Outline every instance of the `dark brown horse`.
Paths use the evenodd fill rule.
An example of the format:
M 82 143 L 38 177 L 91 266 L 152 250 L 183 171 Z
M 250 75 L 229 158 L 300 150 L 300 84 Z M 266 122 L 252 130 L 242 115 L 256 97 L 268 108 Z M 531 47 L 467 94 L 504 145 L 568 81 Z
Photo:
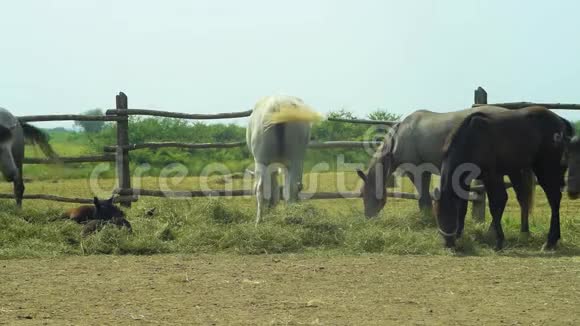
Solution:
M 101 200 L 94 196 L 93 205 L 85 205 L 69 209 L 63 214 L 63 218 L 70 219 L 81 224 L 85 224 L 81 235 L 85 236 L 95 232 L 103 226 L 109 224 L 113 224 L 118 226 L 127 228 L 130 233 L 132 230 L 131 224 L 126 219 L 124 212 L 118 207 L 114 203 L 113 197 L 106 200 Z
M 493 220 L 492 227 L 496 233 L 496 250 L 503 248 L 504 236 L 501 224 L 501 218 L 508 198 L 503 179 L 504 175 L 512 176 L 524 169 L 532 169 L 547 197 L 551 210 L 551 220 L 549 233 L 545 248 L 554 249 L 560 237 L 559 211 L 561 198 L 561 189 L 564 185 L 564 175 L 567 168 L 565 158 L 574 131 L 570 123 L 544 107 L 535 106 L 512 111 L 496 112 L 479 112 L 469 115 L 450 136 L 446 144 L 442 167 L 439 207 L 437 217 L 439 228 L 447 247 L 454 247 L 456 238 L 462 235 L 467 204 L 466 197 L 470 183 L 475 177 L 483 181 L 489 198 L 489 206 Z
M 101 200 L 97 197 L 94 197 L 93 201 L 93 205 L 84 205 L 68 209 L 61 217 L 73 220 L 78 223 L 84 223 L 90 220 L 110 220 L 114 218 L 124 218 L 125 216 L 124 212 L 114 204 L 114 197 L 105 200 Z
M 580 196 L 580 138 L 576 136 L 572 138 L 572 139 L 568 147 L 567 157 L 568 167 L 567 190 L 568 194 L 571 199 L 578 199 Z

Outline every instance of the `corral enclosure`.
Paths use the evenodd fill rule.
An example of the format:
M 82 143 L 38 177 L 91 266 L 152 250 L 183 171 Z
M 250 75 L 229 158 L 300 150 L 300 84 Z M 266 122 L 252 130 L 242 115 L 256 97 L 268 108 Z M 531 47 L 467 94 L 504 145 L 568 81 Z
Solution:
M 77 157 L 63 157 L 60 163 L 107 162 L 115 162 L 118 188 L 113 193 L 119 196 L 115 199 L 127 208 L 141 196 L 166 197 L 248 196 L 253 194 L 251 189 L 207 190 L 209 189 L 180 191 L 145 189 L 132 187 L 129 152 L 142 149 L 178 148 L 195 149 L 235 148 L 245 146 L 243 141 L 224 143 L 198 143 L 164 142 L 131 143 L 129 136 L 129 116 L 148 116 L 195 120 L 229 119 L 249 117 L 251 110 L 229 113 L 207 114 L 192 114 L 153 110 L 129 108 L 127 95 L 122 92 L 115 96 L 116 108 L 107 110 L 105 116 L 69 115 L 45 115 L 18 117 L 24 122 L 59 121 L 67 120 L 84 121 L 111 121 L 116 123 L 117 129 L 116 145 L 105 146 L 103 155 L 97 155 Z M 372 140 L 361 141 L 343 140 L 321 142 L 312 142 L 308 147 L 313 148 L 363 149 L 371 146 L 378 147 L 380 142 Z M 483 185 L 474 185 L 470 199 L 473 203 L 473 217 L 482 221 L 485 216 L 486 200 Z M 516 109 L 535 104 L 546 106 L 551 109 L 568 110 L 575 110 L 580 109 L 580 105 L 573 104 L 514 102 L 493 104 L 511 109 Z M 300 195 L 305 199 L 322 199 L 355 198 L 360 196 L 359 192 L 349 192 L 341 191 L 340 193 L 332 192 L 325 192 L 305 193 Z M 77 203 L 92 203 L 92 198 L 68 198 L 52 194 L 25 194 L 25 199 L 38 199 Z M 394 125 L 397 121 L 386 121 L 354 119 L 327 118 L 336 123 L 349 123 L 375 125 L 380 125 L 383 129 Z M 480 86 L 474 93 L 474 106 L 487 105 L 487 92 Z M 388 196 L 407 199 L 417 199 L 417 194 L 410 192 L 388 192 Z M 56 163 L 46 159 L 29 159 L 24 160 L 28 164 L 47 164 Z M 12 198 L 12 194 L 0 194 L 0 198 Z
M 433 220 L 418 213 L 416 201 L 412 186 L 405 183 L 402 198 L 391 198 L 378 219 L 363 219 L 361 199 L 337 197 L 336 172 L 305 176 L 306 187 L 313 180 L 320 184 L 318 196 L 331 199 L 304 202 L 295 206 L 282 205 L 270 213 L 259 227 L 254 226 L 255 203 L 239 179 L 231 179 L 231 187 L 246 196 L 208 198 L 199 184 L 206 182 L 214 189 L 224 189 L 221 178 L 188 177 L 176 184 L 178 198 L 171 199 L 140 194 L 132 188 L 150 190 L 150 194 L 161 195 L 158 178 L 147 177 L 131 179 L 119 201 L 132 205 L 126 212 L 134 228 L 133 233 L 111 227 L 82 239 L 78 224 L 60 219 L 64 203 L 90 202 L 92 194 L 85 179 L 34 181 L 27 184 L 28 198 L 55 199 L 59 201 L 25 200 L 23 211 L 16 211 L 12 200 L 0 201 L 0 256 L 4 281 L 0 287 L 0 323 L 150 323 L 249 324 L 333 324 L 372 323 L 378 320 L 394 323 L 491 324 L 576 323 L 575 307 L 579 304 L 575 280 L 580 277 L 577 257 L 580 253 L 580 202 L 564 199 L 562 203 L 562 241 L 556 253 L 539 252 L 548 228 L 549 208 L 541 191 L 537 192 L 536 208 L 531 218 L 531 238 L 521 239 L 519 233 L 519 209 L 512 190 L 504 216 L 507 247 L 500 253 L 495 253 L 485 224 L 469 220 L 457 255 L 444 250 Z M 64 162 L 115 162 L 121 170 L 119 157 L 126 157 L 131 149 L 147 145 L 132 145 L 129 140 L 121 150 L 115 145 L 99 156 L 63 158 Z M 344 173 L 348 189 L 355 189 L 358 178 L 355 173 Z M 99 181 L 104 189 L 112 189 L 124 180 L 104 179 Z M 346 141 L 321 146 L 345 146 L 362 148 L 361 143 Z M 171 144 L 153 146 L 211 147 L 212 144 Z M 117 114 L 99 118 L 119 123 L 125 118 Z M 481 194 L 477 194 L 482 206 L 471 210 L 481 215 L 485 208 Z M 3 182 L 0 191 L 8 194 L 12 185 Z M 28 159 L 28 164 L 50 163 L 43 159 Z M 59 116 L 65 119 L 86 119 L 79 116 Z M 215 197 L 226 191 L 209 193 Z M 49 120 L 55 116 L 34 117 Z M 72 301 L 69 295 L 79 292 Z

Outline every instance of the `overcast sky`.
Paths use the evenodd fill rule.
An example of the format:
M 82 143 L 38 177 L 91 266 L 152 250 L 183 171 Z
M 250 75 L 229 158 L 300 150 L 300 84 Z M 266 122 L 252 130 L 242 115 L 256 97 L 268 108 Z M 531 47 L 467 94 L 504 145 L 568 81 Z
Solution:
M 0 3 L 0 105 L 20 115 L 80 112 L 97 107 L 112 108 L 117 91 L 127 92 L 130 107 L 197 113 L 208 113 L 247 110 L 262 96 L 279 93 L 299 96 L 323 113 L 342 107 L 363 116 L 377 107 L 404 114 L 421 108 L 439 111 L 457 110 L 472 105 L 474 88 L 481 85 L 488 90 L 490 102 L 521 101 L 580 103 L 580 1 L 465 1 L 369 1 L 305 0 L 281 1 L 264 0 L 224 1 L 65 0 L 47 1 L 17 0 Z M 580 119 L 580 115 L 562 113 L 569 118 Z M 62 123 L 41 123 L 48 127 Z

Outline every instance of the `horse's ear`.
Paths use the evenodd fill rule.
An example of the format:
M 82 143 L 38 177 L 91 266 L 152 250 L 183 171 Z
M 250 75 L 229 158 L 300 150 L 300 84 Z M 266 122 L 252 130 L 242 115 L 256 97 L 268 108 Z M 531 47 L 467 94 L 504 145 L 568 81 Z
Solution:
M 553 138 L 555 144 L 557 145 L 561 145 L 564 141 L 564 133 L 562 132 L 558 132 L 560 133 L 554 133 Z
M 367 177 L 362 170 L 358 169 L 356 169 L 358 176 L 365 182 L 367 182 Z
M 99 201 L 98 197 L 95 196 L 93 199 L 93 202 L 96 207 L 99 207 Z

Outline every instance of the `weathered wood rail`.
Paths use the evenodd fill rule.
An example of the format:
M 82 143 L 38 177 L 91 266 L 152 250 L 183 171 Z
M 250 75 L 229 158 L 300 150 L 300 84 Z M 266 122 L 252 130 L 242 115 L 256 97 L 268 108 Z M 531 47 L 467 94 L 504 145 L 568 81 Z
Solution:
M 22 116 L 18 119 L 23 122 L 66 121 L 107 121 L 117 123 L 117 140 L 115 145 L 104 147 L 104 155 L 96 155 L 76 157 L 61 157 L 58 161 L 42 158 L 25 158 L 25 164 L 56 164 L 106 162 L 115 162 L 117 174 L 118 189 L 113 192 L 117 195 L 115 200 L 123 205 L 128 207 L 141 196 L 162 197 L 172 198 L 179 197 L 191 198 L 196 197 L 240 196 L 252 196 L 252 191 L 242 189 L 232 190 L 191 191 L 165 191 L 135 188 L 131 188 L 130 161 L 129 152 L 142 149 L 176 148 L 191 149 L 206 149 L 233 148 L 245 146 L 245 142 L 215 143 L 152 142 L 131 145 L 129 137 L 129 116 L 149 116 L 196 120 L 247 118 L 253 110 L 226 113 L 204 114 L 192 114 L 177 112 L 143 109 L 129 109 L 127 96 L 122 92 L 115 96 L 116 108 L 107 110 L 105 116 L 63 114 L 55 115 L 42 115 Z M 371 141 L 328 141 L 310 143 L 309 147 L 315 149 L 340 148 L 365 148 L 378 146 L 381 142 Z M 469 200 L 473 202 L 473 217 L 480 220 L 484 218 L 486 206 L 485 187 L 481 184 L 476 183 L 472 186 Z M 541 105 L 554 110 L 580 110 L 580 104 L 514 102 L 492 104 L 512 109 L 517 109 L 533 105 Z M 359 198 L 361 193 L 355 192 L 318 192 L 300 194 L 301 198 L 317 200 L 332 199 Z M 93 199 L 77 198 L 69 198 L 51 195 L 39 194 L 26 194 L 24 199 L 37 199 L 73 203 L 91 204 Z M 391 126 L 397 121 L 384 121 L 357 119 L 327 118 L 331 122 Z M 487 105 L 487 92 L 480 86 L 474 93 L 474 107 Z M 417 199 L 417 194 L 402 192 L 387 192 L 388 197 L 407 199 Z M 0 194 L 0 198 L 14 198 L 13 194 Z M 506 188 L 512 185 L 506 182 Z
M 69 203 L 89 204 L 93 204 L 93 199 L 64 197 L 54 195 L 42 194 L 24 194 L 23 199 L 33 200 L 36 199 Z M 116 202 L 125 202 L 129 201 L 134 202 L 138 200 L 138 198 L 134 196 L 119 196 L 113 199 Z M 0 194 L 0 199 L 13 199 L 16 197 L 12 194 Z
M 250 116 L 252 110 L 243 111 L 239 112 L 228 113 L 206 114 L 189 114 L 177 112 L 161 111 L 157 110 L 139 109 L 116 109 L 114 110 L 107 110 L 106 113 L 107 116 L 123 115 L 140 115 L 182 119 L 203 120 L 226 119 L 246 117 Z
M 167 191 L 135 188 L 128 192 L 117 188 L 114 192 L 118 194 L 131 193 L 135 196 L 157 197 L 172 198 L 184 198 L 207 197 L 231 197 L 254 196 L 254 191 L 246 189 L 234 190 L 210 190 L 204 191 L 200 190 L 190 191 L 185 190 L 175 191 Z M 303 200 L 345 199 L 361 198 L 361 194 L 358 192 L 318 192 L 314 193 L 300 193 L 299 197 Z M 403 199 L 419 199 L 418 194 L 406 192 L 395 192 L 387 191 L 387 197 Z M 474 201 L 479 200 L 479 193 L 472 192 L 469 196 L 469 200 Z M 430 195 L 434 198 L 433 194 Z
M 552 110 L 580 110 L 580 104 L 574 104 L 552 103 L 544 103 L 522 102 L 509 102 L 507 103 L 495 103 L 492 105 L 503 107 L 509 109 L 519 109 L 531 106 L 542 106 Z M 477 103 L 472 106 L 477 107 L 481 106 L 488 105 L 487 103 Z
M 131 144 L 123 146 L 122 148 L 129 151 L 144 149 L 173 148 L 198 149 L 209 149 L 232 148 L 247 146 L 245 142 L 215 143 L 193 143 L 171 142 L 148 142 L 150 143 Z M 329 141 L 325 142 L 312 142 L 309 144 L 309 148 L 321 149 L 342 148 L 350 149 L 355 148 L 363 148 L 366 146 L 377 146 L 381 144 L 381 142 L 375 141 Z M 103 148 L 105 152 L 116 152 L 119 147 L 117 146 L 107 146 Z
M 25 158 L 24 161 L 25 164 L 51 164 L 74 163 L 87 163 L 110 162 L 114 162 L 116 159 L 116 155 L 107 154 L 105 155 L 84 156 L 78 157 L 59 157 L 57 160 L 48 158 Z

